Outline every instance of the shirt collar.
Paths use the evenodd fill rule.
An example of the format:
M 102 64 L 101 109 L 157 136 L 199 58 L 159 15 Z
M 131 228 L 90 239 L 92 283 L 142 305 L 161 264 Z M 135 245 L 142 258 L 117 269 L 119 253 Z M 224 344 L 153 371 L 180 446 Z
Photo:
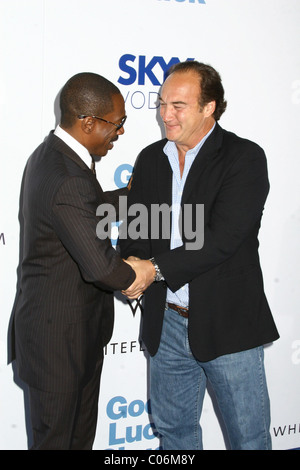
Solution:
M 196 156 L 202 146 L 206 140 L 213 131 L 215 127 L 216 123 L 215 122 L 213 126 L 208 132 L 195 147 L 187 151 L 186 155 L 191 156 L 192 158 Z M 173 155 L 175 154 L 178 158 L 178 153 L 177 148 L 175 142 L 171 141 L 168 141 L 164 147 L 164 153 L 168 156 Z
M 54 134 L 66 143 L 83 161 L 90 169 L 91 163 L 91 156 L 87 149 L 81 144 L 73 137 L 67 132 L 58 125 L 55 130 Z

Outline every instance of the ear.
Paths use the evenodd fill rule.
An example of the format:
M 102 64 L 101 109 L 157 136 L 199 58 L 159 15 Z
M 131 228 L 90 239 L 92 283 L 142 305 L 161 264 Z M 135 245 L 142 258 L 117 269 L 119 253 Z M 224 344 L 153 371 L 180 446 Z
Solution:
M 211 117 L 214 112 L 216 108 L 216 102 L 214 101 L 212 101 L 208 103 L 204 106 L 204 110 L 205 117 Z
M 80 120 L 81 129 L 84 133 L 89 134 L 93 131 L 95 124 L 95 120 L 91 117 L 88 116 L 83 119 Z

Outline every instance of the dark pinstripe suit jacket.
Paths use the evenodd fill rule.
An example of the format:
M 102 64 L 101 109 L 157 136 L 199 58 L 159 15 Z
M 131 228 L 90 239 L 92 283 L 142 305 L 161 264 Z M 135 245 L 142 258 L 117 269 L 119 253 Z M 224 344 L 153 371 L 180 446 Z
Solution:
M 102 202 L 112 202 L 117 192 L 104 193 L 94 175 L 81 159 L 62 141 L 51 132 L 47 139 L 35 151 L 28 161 L 22 182 L 20 215 L 21 229 L 21 247 L 20 280 L 13 315 L 13 359 L 16 355 L 20 378 L 33 387 L 49 391 L 69 391 L 84 385 L 93 372 L 97 360 L 102 353 L 102 348 L 111 339 L 114 312 L 113 299 L 113 290 L 126 289 L 135 279 L 134 271 L 120 258 L 108 240 L 99 240 L 96 235 L 96 226 L 99 220 L 96 216 L 96 208 Z

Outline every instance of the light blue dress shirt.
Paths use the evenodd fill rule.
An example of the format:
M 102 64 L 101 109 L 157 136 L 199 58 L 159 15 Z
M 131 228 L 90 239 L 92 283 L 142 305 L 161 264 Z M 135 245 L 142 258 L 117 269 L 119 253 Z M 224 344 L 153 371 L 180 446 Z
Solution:
M 215 124 L 212 128 L 197 145 L 186 153 L 183 173 L 181 178 L 180 171 L 178 153 L 177 148 L 175 143 L 171 141 L 167 142 L 164 148 L 164 152 L 167 156 L 173 172 L 172 187 L 172 217 L 171 238 L 170 245 L 171 249 L 177 248 L 183 244 L 180 233 L 179 226 L 179 220 L 181 204 L 181 200 L 186 180 L 191 167 L 200 149 L 215 127 Z M 189 304 L 189 286 L 186 284 L 174 293 L 169 289 L 167 289 L 167 302 L 176 304 L 183 307 L 188 308 Z

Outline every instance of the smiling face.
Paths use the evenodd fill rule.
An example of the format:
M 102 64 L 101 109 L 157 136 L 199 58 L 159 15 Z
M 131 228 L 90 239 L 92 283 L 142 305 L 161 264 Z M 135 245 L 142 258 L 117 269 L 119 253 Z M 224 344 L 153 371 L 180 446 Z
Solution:
M 166 135 L 167 139 L 174 141 L 179 149 L 186 151 L 195 147 L 210 129 L 215 122 L 212 116 L 215 108 L 215 101 L 206 104 L 201 110 L 199 102 L 200 94 L 199 78 L 197 74 L 189 71 L 189 72 L 176 72 L 170 75 L 166 80 L 162 88 L 160 99 L 160 114 L 164 123 Z
M 120 124 L 125 115 L 125 105 L 124 100 L 121 94 L 114 94 L 112 97 L 112 110 L 108 113 L 104 115 L 99 115 L 101 118 L 111 122 L 105 122 L 91 116 L 88 116 L 81 120 L 81 142 L 88 150 L 90 154 L 97 157 L 101 157 L 106 155 L 108 151 L 112 149 L 119 136 L 125 133 L 123 125 L 119 130 L 113 123 Z

